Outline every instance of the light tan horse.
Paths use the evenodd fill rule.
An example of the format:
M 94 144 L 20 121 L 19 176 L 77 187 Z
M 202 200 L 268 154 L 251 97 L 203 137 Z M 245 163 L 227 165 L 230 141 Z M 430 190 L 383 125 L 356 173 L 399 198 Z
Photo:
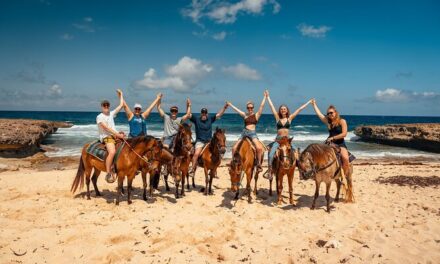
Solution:
M 123 181 L 126 176 L 128 185 L 127 192 L 127 200 L 128 204 L 132 204 L 131 197 L 132 183 L 140 164 L 141 157 L 146 155 L 150 151 L 153 158 L 160 152 L 161 146 L 159 142 L 154 137 L 148 136 L 141 136 L 127 140 L 116 162 L 117 174 L 118 181 L 116 205 L 119 205 L 120 195 L 123 190 Z M 94 170 L 92 179 L 96 195 L 100 197 L 100 193 L 97 187 L 97 179 L 101 171 L 106 171 L 105 166 L 105 162 L 87 153 L 88 143 L 83 148 L 77 173 L 72 184 L 71 190 L 74 194 L 79 187 L 82 188 L 84 184 L 84 180 L 85 178 L 87 189 L 87 199 L 90 199 L 90 178 L 92 170 Z
M 316 187 L 314 198 L 311 209 L 315 209 L 316 201 L 319 195 L 319 189 L 321 182 L 325 182 L 326 186 L 326 190 L 327 212 L 330 213 L 330 196 L 329 191 L 333 180 L 336 181 L 338 190 L 335 201 L 339 200 L 340 189 L 343 183 L 344 178 L 342 167 L 339 163 L 335 148 L 325 144 L 310 144 L 301 154 L 298 163 L 298 167 L 300 171 L 300 174 L 303 179 L 307 179 L 314 178 Z M 346 198 L 346 202 L 354 202 L 352 175 L 353 169 L 352 164 L 350 164 L 350 172 L 345 177 L 347 179 Z
M 239 190 L 241 183 L 242 178 L 244 173 L 246 176 L 246 192 L 244 193 L 248 195 L 248 202 L 252 202 L 252 198 L 251 195 L 252 191 L 251 186 L 251 181 L 257 164 L 256 159 L 256 154 L 252 147 L 251 140 L 247 138 L 243 138 L 238 146 L 230 165 L 229 172 L 231 179 L 231 190 L 236 193 L 234 199 L 238 200 L 239 196 Z M 256 195 L 257 188 L 258 172 L 255 172 L 255 188 L 254 190 Z

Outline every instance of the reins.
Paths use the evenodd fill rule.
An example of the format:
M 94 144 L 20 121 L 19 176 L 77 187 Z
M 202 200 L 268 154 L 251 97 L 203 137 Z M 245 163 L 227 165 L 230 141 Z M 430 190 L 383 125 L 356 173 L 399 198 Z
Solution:
M 125 138 L 122 138 L 122 139 L 124 142 L 129 148 L 133 153 L 148 164 L 150 164 L 150 161 L 146 158 L 143 156 L 142 156 L 135 151 L 133 147 L 129 144 Z M 154 150 L 149 149 L 151 150 L 146 151 L 148 152 L 152 152 Z

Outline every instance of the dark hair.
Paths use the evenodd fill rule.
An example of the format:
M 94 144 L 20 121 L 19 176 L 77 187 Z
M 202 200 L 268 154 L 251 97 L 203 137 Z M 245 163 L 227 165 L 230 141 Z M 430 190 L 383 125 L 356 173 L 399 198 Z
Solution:
M 282 107 L 286 107 L 287 110 L 286 116 L 288 119 L 290 115 L 290 111 L 288 107 L 287 107 L 288 106 L 283 104 L 281 105 L 280 106 L 278 112 L 278 116 L 281 120 L 283 117 L 281 113 L 281 109 Z
M 105 105 L 106 104 L 110 105 L 110 102 L 108 100 L 105 100 L 101 101 L 101 106 Z

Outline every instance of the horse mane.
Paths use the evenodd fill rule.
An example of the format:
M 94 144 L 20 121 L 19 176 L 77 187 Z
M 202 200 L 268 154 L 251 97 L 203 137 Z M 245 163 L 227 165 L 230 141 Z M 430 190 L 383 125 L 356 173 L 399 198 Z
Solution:
M 333 150 L 330 146 L 323 144 L 310 144 L 304 151 L 304 153 L 307 152 L 312 156 L 313 160 L 316 164 L 326 164 L 332 160 L 334 156 L 334 152 Z
M 153 139 L 156 139 L 152 136 L 147 135 L 145 136 L 140 136 L 132 138 L 125 139 L 130 145 L 134 147 L 135 146 L 140 143 L 145 142 L 143 141 L 148 142 Z

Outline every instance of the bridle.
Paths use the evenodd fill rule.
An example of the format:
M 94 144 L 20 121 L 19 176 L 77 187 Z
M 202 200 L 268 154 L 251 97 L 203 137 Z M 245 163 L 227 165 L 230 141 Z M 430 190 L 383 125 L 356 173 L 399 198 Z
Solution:
M 298 166 L 298 168 L 301 173 L 305 179 L 309 179 L 317 174 L 317 173 L 322 171 L 328 168 L 334 164 L 336 161 L 337 163 L 337 159 L 334 159 L 323 167 L 316 166 L 313 161 L 309 156 L 308 158 L 307 158 L 312 165 L 312 169 L 308 171 L 305 171 L 301 169 L 301 166 Z M 336 172 L 335 173 L 335 177 L 339 171 L 340 167 L 339 165 L 338 168 Z
M 138 157 L 149 165 L 151 165 L 151 162 L 155 160 L 156 160 L 156 155 L 153 149 L 153 148 L 148 149 L 143 156 L 137 153 L 134 149 L 127 141 L 125 138 L 122 138 L 123 142 L 127 145 L 130 151 L 131 151 Z M 149 158 L 144 155 L 151 152 L 152 153 L 152 157 L 151 160 L 147 159 Z
M 283 150 L 282 152 L 280 148 L 278 148 L 277 151 L 276 155 L 280 161 L 282 161 L 287 159 L 289 162 L 289 168 L 293 165 L 295 160 L 294 156 L 294 152 L 292 148 L 289 150 L 291 151 L 290 155 L 285 155 Z M 281 153 L 283 154 L 280 154 Z

